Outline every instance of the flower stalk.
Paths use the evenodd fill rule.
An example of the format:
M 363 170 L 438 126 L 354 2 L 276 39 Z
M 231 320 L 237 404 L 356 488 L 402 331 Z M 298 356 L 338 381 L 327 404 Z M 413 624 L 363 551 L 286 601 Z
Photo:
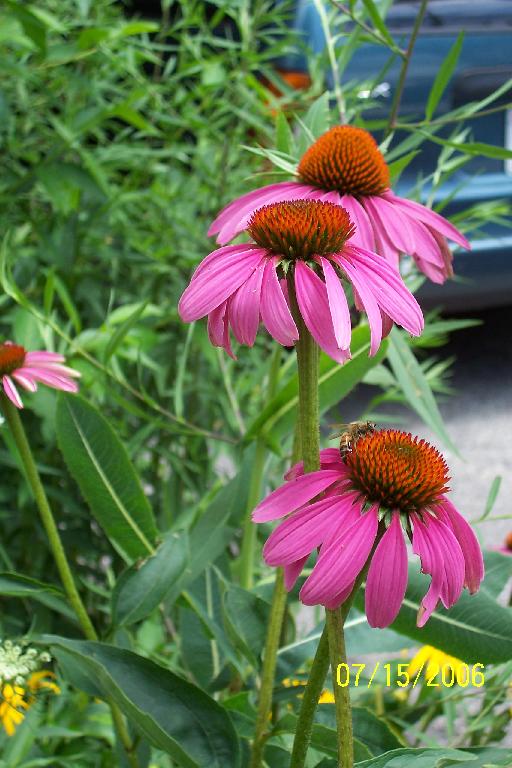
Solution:
M 18 410 L 3 391 L 0 395 L 0 407 L 10 430 L 18 451 L 26 477 L 37 505 L 55 563 L 59 573 L 64 590 L 86 638 L 91 641 L 98 641 L 98 635 L 88 615 L 77 588 L 48 499 L 45 492 Z M 109 704 L 113 722 L 127 756 L 128 762 L 131 768 L 138 768 L 139 764 L 127 726 L 123 716 L 117 705 Z

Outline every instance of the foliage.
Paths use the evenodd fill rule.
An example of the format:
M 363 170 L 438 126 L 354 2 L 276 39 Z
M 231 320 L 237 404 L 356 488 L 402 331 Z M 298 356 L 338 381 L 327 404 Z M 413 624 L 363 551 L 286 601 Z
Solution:
M 81 373 L 81 397 L 40 390 L 22 417 L 82 595 L 102 641 L 83 642 L 40 528 L 18 454 L 4 424 L 0 432 L 2 523 L 0 594 L 3 599 L 2 636 L 25 636 L 51 647 L 63 694 L 32 708 L 15 738 L 2 744 L 0 766 L 118 766 L 126 760 L 105 702 L 115 703 L 127 718 L 139 766 L 244 767 L 255 718 L 255 693 L 272 585 L 258 558 L 254 590 L 239 585 L 241 531 L 246 516 L 256 440 L 269 447 L 265 487 L 270 487 L 289 462 L 298 385 L 289 351 L 284 351 L 275 394 L 267 398 L 271 341 L 260 336 L 253 350 L 240 349 L 234 362 L 209 346 L 203 326 L 182 327 L 175 306 L 193 268 L 212 247 L 205 233 L 218 208 L 260 179 L 284 179 L 311 140 L 337 119 L 337 106 L 325 88 L 327 54 L 311 61 L 312 85 L 296 92 L 279 79 L 272 62 L 298 42 L 285 24 L 291 5 L 267 0 L 163 3 L 160 19 L 129 18 L 113 0 L 46 0 L 39 4 L 8 0 L 0 11 L 1 66 L 0 104 L 2 259 L 1 334 L 29 347 L 59 349 Z M 464 659 L 493 665 L 477 716 L 466 718 L 462 737 L 454 728 L 459 703 L 453 692 L 422 689 L 417 697 L 397 698 L 391 689 L 357 690 L 355 716 L 356 756 L 362 766 L 468 764 L 506 765 L 508 757 L 496 746 L 507 725 L 505 682 L 510 678 L 512 610 L 496 603 L 510 576 L 510 560 L 491 552 L 489 588 L 449 612 L 437 611 L 428 626 L 429 642 Z M 368 358 L 368 330 L 363 320 L 353 335 L 352 360 L 341 368 L 322 356 L 320 396 L 323 418 L 360 382 L 380 387 L 368 409 L 384 421 L 383 403 L 400 402 L 412 407 L 446 445 L 451 445 L 434 394 L 447 391 L 445 366 L 429 354 L 466 321 L 445 321 L 433 314 L 420 341 L 395 331 L 375 358 Z M 463 120 L 488 107 L 488 101 L 452 112 L 454 133 L 440 139 L 436 123 L 401 127 L 405 134 L 386 136 L 395 179 L 427 141 L 441 145 L 437 171 L 417 184 L 418 195 L 430 183 L 435 191 L 471 155 L 503 156 L 503 150 L 472 142 Z M 270 768 L 286 765 L 300 699 L 278 679 L 276 692 L 279 708 L 264 758 Z M 295 589 L 287 613 L 285 646 L 280 653 L 283 676 L 303 676 L 314 653 L 315 635 L 304 638 L 299 627 Z M 412 578 L 406 604 L 384 645 L 389 654 L 426 637 L 414 627 L 418 577 Z M 319 710 L 308 768 L 333 765 L 333 715 L 330 704 Z M 369 0 L 356 10 L 376 44 L 396 48 L 377 5 Z M 459 54 L 457 41 L 436 78 L 425 110 L 426 123 L 432 118 Z M 499 200 L 484 211 L 461 212 L 457 225 L 471 232 L 508 213 Z M 382 642 L 360 616 L 354 616 L 347 632 L 362 653 Z M 332 34 L 347 36 L 339 64 L 342 69 L 362 38 L 359 23 L 339 30 L 339 14 L 332 14 Z M 418 719 L 426 725 L 440 714 L 447 718 L 450 748 L 422 739 Z M 361 83 L 352 83 L 344 95 L 348 119 L 364 125 L 369 102 L 357 98 Z M 407 279 L 413 288 L 421 282 L 412 270 Z

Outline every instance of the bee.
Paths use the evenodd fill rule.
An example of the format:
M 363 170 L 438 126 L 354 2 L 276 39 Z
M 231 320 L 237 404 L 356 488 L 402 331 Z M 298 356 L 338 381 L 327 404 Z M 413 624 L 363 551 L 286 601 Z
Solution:
M 340 430 L 333 434 L 330 438 L 340 437 L 339 448 L 341 457 L 344 461 L 347 455 L 352 449 L 357 440 L 365 435 L 373 433 L 376 429 L 376 425 L 368 421 L 356 421 L 351 423 L 336 425 Z

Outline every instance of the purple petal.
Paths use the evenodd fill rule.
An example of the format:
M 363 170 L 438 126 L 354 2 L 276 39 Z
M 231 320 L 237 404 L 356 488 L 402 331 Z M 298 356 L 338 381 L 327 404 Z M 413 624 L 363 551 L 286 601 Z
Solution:
M 224 342 L 224 318 L 227 306 L 227 302 L 223 302 L 220 306 L 211 311 L 208 315 L 207 331 L 210 341 L 213 346 L 222 347 Z
M 407 559 L 407 551 L 401 526 L 399 513 L 393 512 L 391 523 L 378 545 L 373 555 L 366 583 L 365 596 L 366 613 L 370 626 L 382 628 L 389 626 L 395 619 L 400 609 L 405 593 L 408 575 Z
M 327 259 L 320 257 L 320 260 L 324 275 L 328 301 L 336 342 L 341 349 L 347 349 L 350 347 L 351 335 L 351 319 L 347 300 L 340 279 L 331 264 Z
M 331 257 L 343 270 L 351 283 L 367 315 L 371 334 L 370 355 L 375 355 L 379 348 L 382 337 L 382 317 L 378 303 L 369 286 L 366 280 L 352 263 L 349 258 L 345 258 L 344 254 L 336 254 Z M 348 252 L 348 245 L 346 249 Z
M 405 213 L 412 218 L 423 222 L 436 231 L 465 248 L 470 250 L 470 244 L 460 231 L 453 226 L 449 221 L 431 209 L 419 203 L 398 197 L 392 193 L 387 193 L 386 197 L 391 204 Z
M 348 475 L 348 468 L 343 462 L 338 448 L 330 448 L 321 450 L 319 454 L 320 458 L 320 469 L 337 469 L 340 473 L 340 477 Z M 301 461 L 291 467 L 284 475 L 285 480 L 293 479 L 304 474 L 303 462 Z
M 273 338 L 284 346 L 293 346 L 294 342 L 300 337 L 279 282 L 276 272 L 276 266 L 279 261 L 278 257 L 273 257 L 266 262 L 262 283 L 260 308 L 262 321 Z
M 390 202 L 384 198 L 379 196 L 367 196 L 364 200 L 365 208 L 374 222 L 376 222 L 379 231 L 385 231 L 388 238 L 401 252 L 408 254 L 413 254 L 416 250 L 416 245 L 413 233 L 408 216 Z
M 295 512 L 277 527 L 270 536 L 265 544 L 263 551 L 264 561 L 271 566 L 277 566 L 288 565 L 306 556 L 322 544 L 327 533 L 338 525 L 347 508 L 352 506 L 351 499 L 348 504 L 343 496 L 333 495 L 322 499 Z
M 351 221 L 355 224 L 356 230 L 350 239 L 350 243 L 373 250 L 375 246 L 375 240 L 374 233 L 370 219 L 364 208 L 358 200 L 351 195 L 343 195 L 339 203 L 349 214 Z
M 339 473 L 335 470 L 320 470 L 305 475 L 285 483 L 265 498 L 255 509 L 252 514 L 253 521 L 259 523 L 270 521 L 280 518 L 298 509 L 339 480 Z
M 239 246 L 237 251 L 232 250 L 211 261 L 205 266 L 195 273 L 189 285 L 184 292 L 178 304 L 178 309 L 181 319 L 185 322 L 190 322 L 205 316 L 220 305 L 230 296 L 247 280 L 266 254 L 266 250 L 245 244 Z
M 465 567 L 465 585 L 469 590 L 472 595 L 477 591 L 484 576 L 484 564 L 482 552 L 477 538 L 473 530 L 469 524 L 446 497 L 443 497 L 441 502 L 436 507 L 436 512 L 442 520 L 453 532 L 461 548 L 464 557 Z
M 250 277 L 241 285 L 229 300 L 229 321 L 238 342 L 252 347 L 255 341 L 260 319 L 260 297 L 265 263 L 261 262 Z
M 349 357 L 348 350 L 339 348 L 334 332 L 332 319 L 325 283 L 303 262 L 298 260 L 295 265 L 295 272 L 294 276 L 297 301 L 302 317 L 308 329 L 317 343 L 331 358 L 340 363 L 344 363 Z
M 4 375 L 2 379 L 2 383 L 4 391 L 6 395 L 17 408 L 22 409 L 23 405 L 17 389 L 13 381 L 8 375 Z
M 312 573 L 303 585 L 299 597 L 305 605 L 330 604 L 354 582 L 367 560 L 375 539 L 378 525 L 376 506 L 371 508 L 368 512 L 358 519 L 329 545 L 324 545 Z
M 284 566 L 284 583 L 286 591 L 291 591 L 297 580 L 308 558 L 308 554 L 306 556 L 295 562 Z

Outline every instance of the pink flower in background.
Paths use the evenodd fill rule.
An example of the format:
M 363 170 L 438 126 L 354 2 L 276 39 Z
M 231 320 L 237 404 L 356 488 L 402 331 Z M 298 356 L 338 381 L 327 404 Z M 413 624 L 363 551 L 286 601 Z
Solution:
M 395 195 L 390 188 L 389 169 L 373 137 L 366 130 L 352 126 L 336 126 L 325 133 L 305 152 L 297 167 L 298 181 L 282 182 L 257 189 L 233 201 L 220 213 L 210 227 L 208 235 L 216 235 L 219 244 L 226 244 L 236 235 L 245 229 L 254 211 L 261 206 L 285 200 L 302 199 L 327 201 L 345 207 L 357 228 L 352 241 L 355 245 L 379 253 L 396 267 L 400 254 L 411 254 L 422 273 L 438 284 L 453 275 L 452 256 L 447 243 L 447 238 L 465 248 L 471 247 L 465 237 L 443 217 L 423 205 Z
M 273 338 L 284 346 L 292 346 L 300 336 L 291 312 L 288 288 L 291 277 L 300 315 L 318 345 L 333 359 L 342 363 L 350 357 L 351 319 L 342 281 L 352 285 L 356 306 L 365 310 L 371 330 L 371 354 L 377 353 L 381 340 L 396 322 L 414 335 L 419 335 L 423 327 L 423 317 L 418 304 L 395 269 L 381 257 L 352 243 L 354 228 L 347 213 L 342 207 L 325 202 L 299 200 L 268 205 L 256 211 L 247 223 L 247 230 L 255 242 L 223 247 L 208 255 L 197 268 L 179 303 L 179 314 L 186 323 L 208 315 L 208 334 L 213 345 L 222 347 L 232 356 L 230 328 L 239 343 L 253 346 L 261 320 Z
M 458 600 L 464 586 L 472 593 L 477 592 L 484 573 L 482 553 L 474 532 L 446 496 L 449 469 L 439 452 L 426 442 L 401 431 L 382 430 L 359 436 L 343 458 L 337 449 L 321 450 L 321 470 L 304 475 L 301 463 L 287 473 L 288 481 L 262 501 L 253 513 L 253 521 L 260 523 L 287 517 L 268 538 L 263 551 L 265 562 L 270 566 L 284 566 L 286 589 L 292 588 L 310 554 L 319 548 L 319 554 L 312 571 L 302 586 L 299 597 L 305 605 L 321 604 L 332 610 L 342 604 L 350 594 L 361 571 L 370 558 L 365 593 L 365 606 L 369 624 L 374 627 L 386 627 L 395 620 L 404 598 L 408 576 L 408 559 L 404 533 L 412 541 L 412 551 L 420 557 L 422 572 L 431 574 L 431 583 L 418 611 L 417 624 L 423 626 L 440 601 L 448 609 Z
M 24 408 L 16 384 L 27 390 L 33 392 L 37 391 L 37 384 L 42 383 L 50 387 L 69 392 L 78 392 L 78 386 L 73 379 L 81 376 L 78 372 L 62 364 L 65 359 L 62 355 L 44 351 L 28 351 L 23 347 L 8 341 L 0 345 L 0 381 L 5 394 L 17 408 Z

